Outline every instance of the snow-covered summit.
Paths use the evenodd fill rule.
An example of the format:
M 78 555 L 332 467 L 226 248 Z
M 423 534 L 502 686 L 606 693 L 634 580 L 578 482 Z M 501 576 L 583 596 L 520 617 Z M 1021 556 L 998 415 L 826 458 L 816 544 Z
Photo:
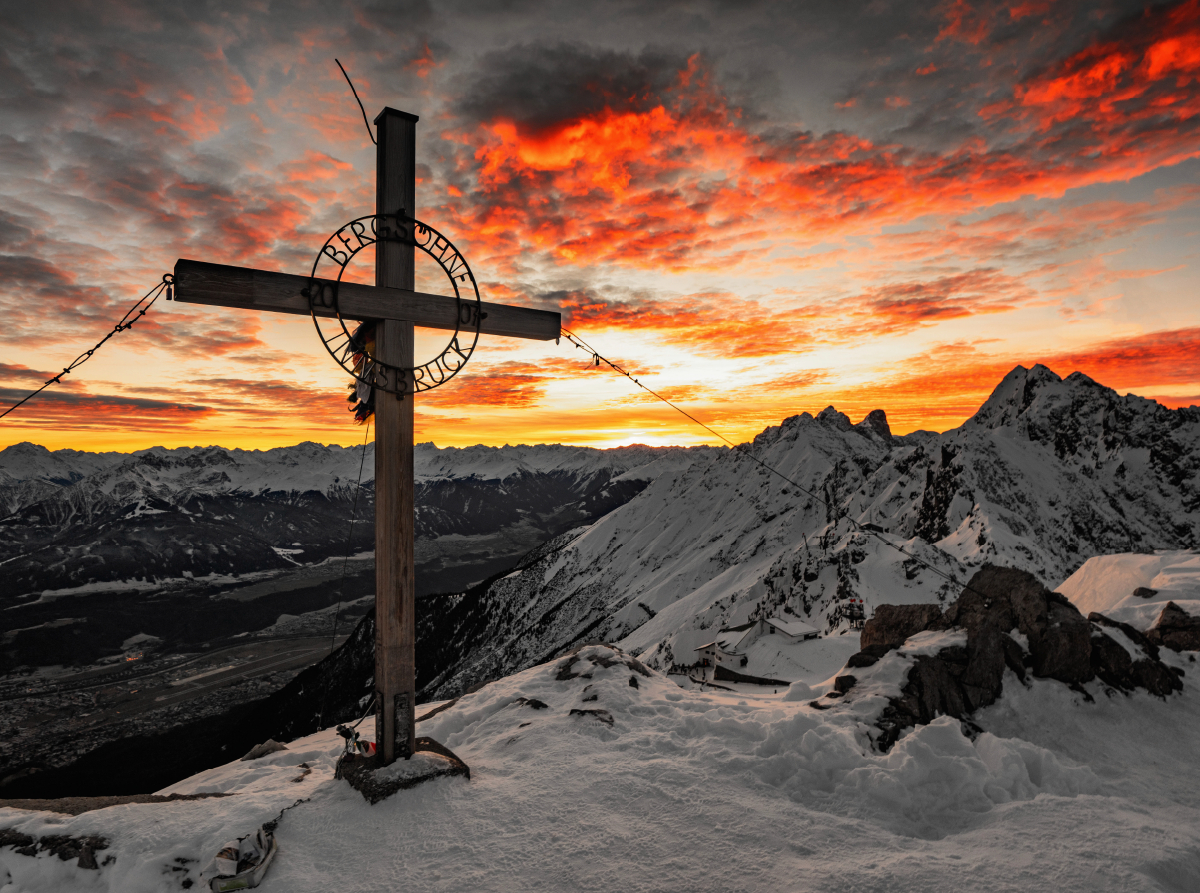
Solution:
M 0 831 L 29 847 L 0 846 L 0 870 L 14 889 L 34 893 L 71 889 L 114 891 L 196 888 L 201 869 L 221 846 L 276 818 L 279 850 L 261 889 L 294 891 L 439 890 L 662 890 L 817 891 L 840 889 L 1028 891 L 1053 887 L 1065 893 L 1193 888 L 1200 784 L 1191 747 L 1200 728 L 1200 702 L 1192 685 L 1165 702 L 1141 692 L 1109 698 L 1095 682 L 1087 699 L 1051 679 L 1006 686 L 1003 699 L 977 716 L 981 734 L 946 716 L 908 732 L 886 755 L 871 748 L 862 717 L 849 710 L 822 710 L 759 686 L 735 691 L 689 691 L 603 646 L 591 646 L 484 686 L 420 721 L 416 731 L 449 747 L 471 767 L 472 778 L 434 780 L 371 806 L 348 783 L 332 778 L 341 740 L 331 729 L 287 743 L 289 748 L 252 761 L 233 760 L 173 785 L 161 793 L 231 795 L 165 803 L 119 805 L 74 816 L 0 807 Z M 95 839 L 94 869 L 34 851 L 68 840 Z

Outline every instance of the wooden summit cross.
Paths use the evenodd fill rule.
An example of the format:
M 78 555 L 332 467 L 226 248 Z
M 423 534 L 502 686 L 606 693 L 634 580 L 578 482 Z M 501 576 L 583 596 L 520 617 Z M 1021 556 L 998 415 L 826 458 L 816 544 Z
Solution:
M 313 278 L 309 276 L 284 274 L 180 259 L 174 270 L 175 301 L 298 314 L 376 322 L 373 360 L 399 369 L 401 394 L 376 388 L 376 621 L 375 664 L 377 754 L 384 765 L 412 755 L 415 745 L 415 642 L 413 417 L 415 391 L 432 386 L 420 377 L 434 366 L 414 367 L 414 325 L 455 331 L 453 367 L 433 385 L 452 376 L 471 353 L 459 350 L 457 333 L 466 322 L 479 333 L 542 340 L 558 339 L 562 321 L 558 313 L 415 292 L 415 232 L 431 230 L 414 225 L 412 238 L 374 241 L 376 256 L 376 286 Z M 410 220 L 415 217 L 415 116 L 386 107 L 377 117 L 377 219 Z M 344 265 L 362 245 L 362 229 L 349 224 L 336 234 L 349 250 Z M 310 306 L 310 287 L 334 294 L 333 309 Z M 475 279 L 466 265 L 449 267 L 439 260 L 458 293 L 457 280 Z M 356 248 L 346 242 L 346 234 L 361 236 Z

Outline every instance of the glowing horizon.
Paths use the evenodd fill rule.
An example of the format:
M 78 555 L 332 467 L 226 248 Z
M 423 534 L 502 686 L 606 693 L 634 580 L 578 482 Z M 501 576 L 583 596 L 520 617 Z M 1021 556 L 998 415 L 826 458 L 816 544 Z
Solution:
M 4 276 L 0 404 L 11 405 L 92 344 L 179 257 L 306 273 L 327 234 L 374 208 L 374 151 L 332 56 L 347 64 L 371 115 L 384 104 L 418 113 L 418 215 L 451 237 L 471 262 L 485 299 L 562 310 L 566 327 L 736 443 L 789 416 L 834 406 L 855 420 L 883 408 L 895 432 L 951 429 L 968 419 L 1012 366 L 1042 364 L 1174 406 L 1200 403 L 1200 285 L 1194 261 L 1200 190 L 1200 0 L 1143 6 L 1131 3 L 943 4 L 931 10 L 809 9 L 802 15 L 704 8 L 685 24 L 660 11 L 562 8 L 558 18 L 463 4 L 410 21 L 348 6 L 342 17 L 279 9 L 233 18 L 173 7 L 101 5 L 62 25 L 39 8 L 4 14 L 12 48 L 0 55 L 11 93 L 0 99 L 0 261 Z M 310 441 L 356 445 L 364 435 L 343 410 L 344 381 L 306 320 L 161 302 L 131 331 L 116 337 L 73 375 L 0 422 L 0 448 L 21 441 L 90 450 L 207 444 L 258 449 Z M 417 440 L 452 445 L 554 442 L 587 445 L 715 443 L 713 437 L 569 346 L 484 338 L 469 366 L 450 384 L 417 397 Z M 442 334 L 422 333 L 418 351 L 436 352 Z M 567 43 L 549 21 L 561 20 L 578 39 Z

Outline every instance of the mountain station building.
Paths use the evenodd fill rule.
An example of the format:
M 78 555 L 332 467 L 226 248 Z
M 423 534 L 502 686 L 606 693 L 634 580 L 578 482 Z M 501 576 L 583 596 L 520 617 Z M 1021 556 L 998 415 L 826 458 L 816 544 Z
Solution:
M 698 656 L 697 665 L 703 667 L 727 666 L 746 666 L 748 659 L 744 651 L 763 635 L 779 635 L 781 644 L 812 639 L 819 636 L 819 629 L 797 619 L 770 617 L 739 626 L 723 629 L 715 640 L 694 649 Z

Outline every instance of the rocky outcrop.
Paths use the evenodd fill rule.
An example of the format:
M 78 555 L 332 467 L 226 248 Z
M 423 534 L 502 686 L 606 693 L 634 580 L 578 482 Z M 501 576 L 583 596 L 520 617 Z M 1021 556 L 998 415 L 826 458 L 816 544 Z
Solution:
M 891 649 L 903 649 L 903 641 L 921 631 L 965 630 L 966 645 L 947 646 L 934 655 L 917 655 L 899 696 L 891 700 L 876 723 L 881 732 L 878 745 L 887 750 L 907 727 L 928 723 L 941 714 L 961 719 L 993 702 L 1001 695 L 1006 667 L 1022 680 L 1029 674 L 1077 686 L 1098 677 L 1112 688 L 1128 691 L 1138 687 L 1161 697 L 1182 688 L 1178 672 L 1161 663 L 1156 642 L 1131 627 L 1094 613 L 1086 619 L 1066 598 L 1045 588 L 1033 575 L 1019 570 L 986 565 L 970 581 L 959 597 L 944 614 L 935 606 L 881 606 L 866 624 L 861 637 L 862 650 L 847 662 L 850 667 L 870 667 Z M 1175 614 L 1168 621 L 1179 623 Z
M 1063 595 L 1049 591 L 1033 574 L 1020 570 L 986 565 L 971 580 L 960 597 L 930 629 L 965 628 L 968 633 L 968 648 L 975 642 L 977 648 L 995 635 L 1002 635 L 1018 649 L 997 641 L 1020 678 L 1025 675 L 1016 668 L 1020 645 L 1006 634 L 1013 630 L 1028 640 L 1029 667 L 1036 676 L 1054 678 L 1069 684 L 1087 681 L 1094 676 L 1090 666 L 1090 624 Z
M 67 835 L 44 836 L 39 839 L 12 829 L 0 830 L 0 847 L 13 847 L 18 854 L 32 857 L 36 857 L 40 852 L 47 852 L 63 861 L 75 860 L 79 868 L 96 870 L 101 867 L 96 858 L 96 853 L 109 847 L 109 839 L 99 836 L 72 837 Z M 114 860 L 112 856 L 104 858 L 103 864 L 108 865 Z
M 1091 612 L 1087 619 L 1094 625 L 1091 644 L 1091 663 L 1096 676 L 1111 687 L 1127 691 L 1137 687 L 1143 688 L 1155 695 L 1164 696 L 1182 687 L 1180 681 L 1159 659 L 1159 648 L 1147 636 L 1126 623 L 1115 621 L 1097 612 Z M 1145 657 L 1138 658 L 1133 656 L 1139 649 Z
M 876 608 L 874 615 L 864 626 L 860 636 L 860 648 L 864 650 L 877 645 L 892 647 L 902 644 L 906 639 L 920 631 L 931 628 L 931 624 L 941 617 L 942 609 L 936 604 L 914 604 L 912 605 L 881 605 Z
M 1159 617 L 1146 635 L 1147 639 L 1154 644 L 1170 648 L 1176 651 L 1200 651 L 1200 618 L 1190 615 L 1170 600 L 1163 609 Z

